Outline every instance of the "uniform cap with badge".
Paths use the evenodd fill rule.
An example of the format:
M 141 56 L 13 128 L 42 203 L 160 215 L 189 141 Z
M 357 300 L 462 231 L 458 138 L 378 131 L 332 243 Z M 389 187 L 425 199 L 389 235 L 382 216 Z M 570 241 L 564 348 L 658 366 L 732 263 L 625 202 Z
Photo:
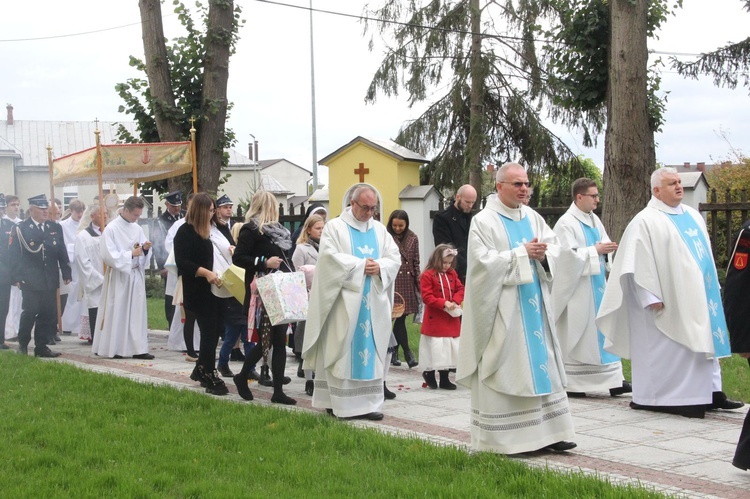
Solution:
M 228 205 L 232 205 L 234 204 L 232 200 L 225 194 L 224 194 L 216 200 L 216 206 L 219 207 Z
M 164 198 L 165 202 L 173 206 L 181 206 L 182 202 L 181 191 L 174 191 L 165 195 Z
M 45 194 L 42 194 L 28 198 L 28 202 L 30 206 L 35 206 L 42 209 L 46 209 L 49 208 L 49 203 L 47 199 Z

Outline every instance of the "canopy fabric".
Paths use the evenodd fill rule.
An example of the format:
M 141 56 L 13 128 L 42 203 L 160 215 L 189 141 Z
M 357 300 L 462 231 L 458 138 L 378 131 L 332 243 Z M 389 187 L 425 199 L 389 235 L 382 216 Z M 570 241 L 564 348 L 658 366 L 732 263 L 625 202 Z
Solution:
M 185 142 L 117 144 L 101 145 L 102 163 L 102 181 L 107 182 L 144 182 L 173 177 L 191 172 L 193 163 L 190 140 Z M 97 153 L 96 146 L 88 149 L 58 158 L 53 160 L 52 182 L 54 186 L 92 184 L 98 183 L 98 177 L 96 157 Z

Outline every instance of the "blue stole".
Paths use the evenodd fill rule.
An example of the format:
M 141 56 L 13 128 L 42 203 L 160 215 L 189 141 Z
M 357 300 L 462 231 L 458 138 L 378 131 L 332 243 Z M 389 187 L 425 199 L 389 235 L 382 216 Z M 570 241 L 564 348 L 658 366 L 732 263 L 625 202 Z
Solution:
M 533 282 L 516 286 L 520 307 L 525 339 L 535 394 L 548 394 L 552 392 L 551 383 L 548 372 L 548 357 L 543 312 L 543 301 L 540 283 L 535 266 L 532 261 L 531 266 Z M 499 215 L 505 229 L 510 248 L 521 246 L 535 238 L 529 219 L 525 217 L 518 221 L 514 221 L 500 214 Z
M 375 375 L 374 360 L 376 353 L 376 348 L 372 328 L 370 301 L 371 276 L 365 276 L 364 288 L 356 326 L 353 335 L 351 346 L 351 368 L 353 380 L 373 380 Z M 376 233 L 374 227 L 365 232 L 361 232 L 348 225 L 352 248 L 352 255 L 362 259 L 368 258 L 379 259 L 379 247 Z
M 678 214 L 665 213 L 674 224 L 702 272 L 704 288 L 707 301 L 715 356 L 716 358 L 727 357 L 731 356 L 727 325 L 721 300 L 717 272 L 706 240 L 700 227 L 689 213 Z
M 600 254 L 599 258 L 600 264 L 600 275 L 590 275 L 593 298 L 594 298 L 595 314 L 598 313 L 606 284 L 605 275 L 605 267 L 603 258 Z M 579 221 L 581 225 L 587 246 L 593 246 L 601 241 L 601 235 L 597 227 L 591 227 L 584 223 Z M 597 329 L 597 335 L 601 364 L 607 364 L 620 361 L 619 357 L 611 353 L 604 350 L 604 335 Z

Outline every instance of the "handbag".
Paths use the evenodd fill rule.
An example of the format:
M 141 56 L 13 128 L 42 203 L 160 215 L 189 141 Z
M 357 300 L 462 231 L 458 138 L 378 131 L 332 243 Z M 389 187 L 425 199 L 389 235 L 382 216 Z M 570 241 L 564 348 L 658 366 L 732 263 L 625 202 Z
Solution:
M 303 321 L 307 319 L 308 296 L 304 272 L 274 272 L 256 279 L 259 294 L 272 325 L 277 325 Z
M 235 298 L 242 304 L 244 304 L 246 294 L 245 281 L 245 269 L 242 268 L 235 265 L 231 265 L 221 274 L 222 288 L 226 289 Z

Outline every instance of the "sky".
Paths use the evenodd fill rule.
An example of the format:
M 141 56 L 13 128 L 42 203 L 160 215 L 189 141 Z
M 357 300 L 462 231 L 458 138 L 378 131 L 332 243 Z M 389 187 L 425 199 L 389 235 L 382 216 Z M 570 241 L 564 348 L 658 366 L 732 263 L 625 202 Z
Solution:
M 4 2 L 0 19 L 0 98 L 14 106 L 15 120 L 131 120 L 117 109 L 122 103 L 113 86 L 140 74 L 128 65 L 129 56 L 143 57 L 138 1 L 38 0 L 34 2 Z M 238 137 L 237 149 L 246 155 L 252 133 L 259 142 L 259 159 L 285 158 L 312 171 L 313 162 L 311 122 L 310 21 L 308 10 L 248 0 L 235 1 L 243 7 L 244 26 L 240 30 L 237 50 L 230 60 L 228 98 L 234 105 L 228 123 Z M 418 117 L 424 106 L 409 109 L 404 98 L 379 97 L 375 104 L 365 104 L 364 95 L 383 54 L 381 45 L 369 52 L 363 24 L 357 19 L 317 12 L 313 15 L 317 134 L 317 160 L 324 157 L 356 137 L 394 138 L 405 121 Z M 714 87 L 711 79 L 685 80 L 665 66 L 662 76 L 662 90 L 668 93 L 666 124 L 657 139 L 657 161 L 666 164 L 713 162 L 734 158 L 731 150 L 750 155 L 750 135 L 747 124 L 750 113 L 750 93 L 745 87 L 732 90 Z M 743 10 L 741 0 L 684 0 L 683 8 L 663 28 L 657 40 L 650 40 L 649 48 L 658 52 L 696 54 L 750 36 L 750 14 Z M 579 134 L 550 124 L 559 136 L 577 153 L 590 158 L 602 168 L 604 136 L 600 136 L 596 148 L 583 148 Z M 313 0 L 314 9 L 361 15 L 364 0 Z M 182 34 L 169 1 L 162 7 L 167 39 Z M 310 0 L 278 0 L 307 8 Z M 325 184 L 327 172 L 321 167 L 320 182 Z

